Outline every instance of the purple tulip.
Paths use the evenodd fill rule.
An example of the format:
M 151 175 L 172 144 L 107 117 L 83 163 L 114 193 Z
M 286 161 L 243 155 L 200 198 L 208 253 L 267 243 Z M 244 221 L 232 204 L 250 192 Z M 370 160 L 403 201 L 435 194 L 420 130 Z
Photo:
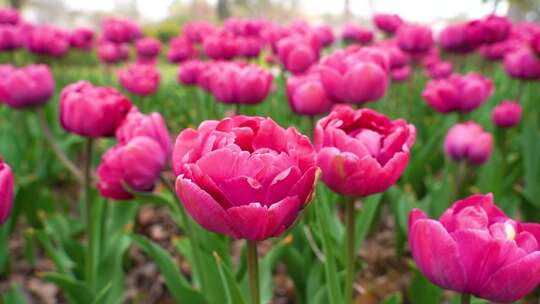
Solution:
M 449 129 L 444 142 L 444 150 L 447 155 L 455 161 L 461 161 L 465 160 L 470 163 L 476 165 L 481 165 L 488 159 L 491 153 L 493 144 L 493 139 L 491 134 L 484 131 L 481 126 L 471 121 L 463 123 L 457 124 Z

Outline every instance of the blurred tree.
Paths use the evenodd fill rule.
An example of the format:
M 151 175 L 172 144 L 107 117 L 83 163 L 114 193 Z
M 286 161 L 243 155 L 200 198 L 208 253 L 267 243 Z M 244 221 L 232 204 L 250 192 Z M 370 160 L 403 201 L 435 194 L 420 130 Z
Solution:
M 223 20 L 230 16 L 230 12 L 229 1 L 227 0 L 218 0 L 217 5 L 217 15 L 219 20 Z
M 23 0 L 9 0 L 9 2 L 10 6 L 14 8 L 19 9 L 23 6 L 25 1 Z

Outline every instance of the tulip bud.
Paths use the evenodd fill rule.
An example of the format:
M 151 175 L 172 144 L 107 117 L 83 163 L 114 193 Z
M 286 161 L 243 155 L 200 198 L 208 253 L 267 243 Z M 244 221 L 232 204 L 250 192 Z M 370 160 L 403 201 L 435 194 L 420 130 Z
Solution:
M 101 61 L 108 64 L 118 63 L 122 61 L 127 60 L 129 56 L 129 47 L 125 44 L 119 44 L 108 42 L 103 42 L 98 45 L 98 56 Z
M 19 27 L 11 25 L 0 25 L 0 51 L 12 51 L 19 48 L 23 46 L 23 38 Z
M 129 66 L 125 69 L 118 71 L 118 76 L 119 82 L 125 90 L 133 94 L 142 96 L 146 96 L 154 94 L 157 90 L 159 85 L 160 78 L 160 74 L 156 67 L 152 65 L 142 64 L 134 64 Z
M 180 66 L 178 74 L 178 82 L 187 85 L 196 85 L 198 82 L 199 76 L 204 69 L 207 65 L 203 62 L 199 60 L 190 60 L 185 62 Z
M 166 163 L 167 157 L 159 143 L 149 137 L 143 136 L 139 136 L 133 138 L 126 143 L 115 146 L 108 150 L 102 157 L 102 161 L 97 170 L 97 174 L 99 178 L 98 189 L 101 195 L 108 198 L 123 200 L 132 199 L 133 197 L 124 187 L 124 183 L 132 189 L 136 191 L 152 191 Z
M 373 22 L 378 29 L 384 32 L 389 34 L 393 34 L 396 32 L 403 22 L 399 15 L 391 14 L 376 14 L 373 18 Z
M 191 58 L 196 57 L 197 53 L 196 49 L 193 46 L 190 41 L 183 37 L 177 37 L 172 39 L 171 40 L 169 49 L 167 55 L 169 62 L 174 63 L 178 63 L 183 62 Z
M 432 47 L 433 43 L 432 31 L 429 27 L 413 24 L 404 24 L 399 27 L 397 34 L 397 44 L 403 51 L 414 54 L 420 54 L 428 52 L 431 47 Z
M 14 186 L 14 179 L 13 174 L 11 168 L 0 159 L 0 225 L 6 222 L 11 212 L 13 204 Z
M 315 48 L 309 44 L 307 40 L 302 37 L 297 37 L 293 36 L 278 40 L 277 47 L 278 55 L 285 68 L 291 72 L 296 74 L 305 72 L 318 58 L 319 54 L 319 50 L 318 46 Z
M 9 106 L 16 109 L 24 109 L 42 105 L 48 102 L 50 98 L 54 93 L 55 85 L 53 77 L 48 66 L 40 64 L 38 65 L 29 65 L 19 69 L 15 69 L 10 72 L 6 72 L 6 75 L 0 79 L 0 101 L 4 101 Z
M 528 48 L 522 47 L 512 52 L 508 52 L 504 57 L 504 67 L 507 73 L 512 77 L 522 79 L 540 79 L 540 60 L 534 56 Z
M 69 38 L 70 45 L 75 48 L 84 49 L 91 49 L 92 47 L 94 36 L 94 31 L 90 29 L 86 28 L 77 28 L 72 32 L 70 33 Z
M 444 150 L 447 155 L 455 161 L 461 161 L 465 160 L 474 165 L 481 165 L 488 159 L 491 153 L 493 144 L 493 139 L 491 134 L 484 131 L 482 127 L 473 122 L 469 121 L 464 123 L 457 124 L 449 129 L 444 142 Z
M 522 113 L 522 109 L 519 103 L 513 101 L 505 100 L 495 107 L 492 112 L 492 120 L 494 124 L 501 128 L 510 128 L 515 126 L 520 123 Z
M 287 94 L 289 103 L 293 112 L 304 115 L 315 116 L 329 111 L 332 105 L 332 102 L 326 93 L 317 73 L 312 73 L 305 76 L 293 76 L 287 80 Z
M 153 59 L 158 56 L 161 49 L 161 44 L 159 40 L 155 38 L 147 37 L 148 38 L 144 38 L 137 40 L 136 45 L 136 47 L 137 57 L 143 59 Z
M 393 82 L 394 81 L 400 82 L 405 81 L 409 79 L 412 73 L 412 70 L 410 66 L 404 66 L 399 68 L 393 69 L 391 72 Z
M 69 85 L 62 90 L 60 97 L 60 120 L 61 124 L 65 130 L 82 136 L 94 138 L 108 136 L 113 136 L 117 128 L 123 120 L 132 107 L 131 102 L 127 98 L 111 87 L 102 87 L 94 86 L 85 80 Z

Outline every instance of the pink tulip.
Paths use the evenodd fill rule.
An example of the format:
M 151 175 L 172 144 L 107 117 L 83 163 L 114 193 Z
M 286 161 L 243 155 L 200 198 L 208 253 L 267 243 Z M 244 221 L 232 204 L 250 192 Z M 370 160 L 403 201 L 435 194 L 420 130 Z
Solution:
M 383 97 L 386 92 L 389 80 L 387 74 L 389 63 L 385 51 L 380 51 L 379 56 L 366 55 L 367 49 L 352 53 L 347 53 L 347 51 L 337 51 L 327 57 L 322 59 L 319 70 L 322 83 L 328 95 L 336 102 L 342 103 L 346 102 L 350 103 L 361 104 L 371 101 L 376 101 Z
M 223 34 L 215 34 L 204 38 L 203 43 L 203 50 L 206 56 L 212 59 L 216 60 L 221 59 L 225 60 L 229 60 L 239 55 L 240 46 L 237 40 L 230 36 L 222 33 Z
M 283 129 L 269 118 L 236 116 L 218 121 L 204 121 L 197 130 L 187 129 L 181 132 L 177 139 L 173 154 L 173 166 L 177 175 L 176 190 L 181 201 L 188 212 L 197 222 L 207 230 L 237 238 L 258 241 L 278 236 L 293 224 L 299 213 L 311 200 L 319 171 L 315 164 L 315 153 L 308 138 L 298 133 L 295 128 Z
M 371 43 L 374 37 L 373 32 L 370 30 L 351 23 L 345 25 L 342 31 L 342 39 L 348 42 L 355 43 L 363 44 L 367 44 Z
M 136 41 L 136 47 L 137 57 L 143 59 L 153 59 L 157 57 L 158 56 L 161 49 L 161 44 L 159 40 L 155 38 L 149 37 L 145 37 L 147 38 L 142 38 Z
M 118 76 L 119 82 L 125 90 L 133 94 L 142 96 L 146 96 L 154 94 L 157 90 L 159 85 L 160 79 L 160 74 L 156 67 L 152 65 L 142 64 L 132 64 L 126 68 L 118 71 Z
M 182 30 L 183 36 L 185 36 L 190 42 L 194 43 L 198 43 L 202 42 L 204 38 L 212 34 L 215 30 L 213 25 L 206 21 L 192 21 L 184 24 Z
M 498 303 L 508 303 L 516 301 L 532 291 L 540 282 L 540 253 L 538 244 L 540 240 L 540 225 L 531 223 L 520 223 L 509 218 L 494 204 L 492 195 L 474 195 L 456 202 L 437 220 L 429 219 L 423 211 L 415 209 L 409 214 L 409 242 L 413 257 L 421 272 L 433 283 L 443 288 L 466 294 L 470 294 Z
M 499 60 L 503 59 L 506 54 L 514 51 L 520 48 L 521 42 L 514 39 L 509 39 L 504 41 L 491 44 L 484 45 L 480 47 L 479 51 L 480 55 L 489 60 Z
M 293 112 L 303 115 L 311 116 L 315 116 L 329 111 L 332 105 L 332 101 L 327 95 L 317 73 L 310 73 L 306 75 L 290 77 L 287 81 L 287 92 L 289 104 Z
M 160 146 L 158 142 L 149 137 L 143 136 L 138 136 L 133 138 L 126 143 L 115 146 L 110 149 L 103 155 L 101 163 L 97 169 L 97 174 L 99 178 L 98 189 L 101 195 L 105 197 L 120 200 L 126 200 L 134 198 L 124 187 L 125 184 L 135 191 L 142 191 L 147 192 L 153 190 L 154 186 L 166 164 L 167 156 Z
M 438 61 L 431 64 L 430 64 L 426 67 L 426 71 L 429 77 L 433 79 L 447 78 L 447 77 L 451 75 L 453 71 L 453 67 L 451 63 L 449 62 L 442 61 Z
M 42 55 L 47 55 L 57 57 L 63 56 L 69 50 L 69 37 L 68 33 L 55 27 L 47 25 L 34 26 L 26 38 L 26 45 L 29 51 L 35 54 Z
M 115 89 L 111 87 L 101 87 L 95 86 L 88 82 L 83 80 L 69 85 L 62 90 L 60 97 L 60 122 L 64 129 L 70 132 L 83 136 L 96 138 L 100 137 L 113 136 L 116 130 L 132 107 L 131 102 L 124 96 Z
M 420 54 L 425 53 L 429 51 L 433 44 L 433 37 L 431 29 L 428 27 L 409 23 L 405 23 L 399 27 L 396 38 L 398 46 L 404 51 L 408 53 L 415 54 Z
M 391 14 L 375 14 L 373 18 L 373 22 L 378 29 L 384 32 L 389 34 L 393 34 L 396 32 L 403 22 L 399 15 Z
M 48 66 L 40 64 L 38 65 L 31 65 L 18 69 L 13 70 L 0 79 L 0 100 L 5 102 L 9 106 L 16 109 L 24 109 L 43 105 L 48 102 L 54 93 L 55 83 L 51 72 Z
M 529 43 L 531 50 L 537 55 L 535 56 L 540 57 L 540 31 L 536 33 L 531 37 L 530 44 Z
M 197 53 L 196 49 L 193 46 L 190 41 L 183 37 L 176 37 L 171 40 L 169 49 L 167 55 L 169 62 L 174 63 L 178 63 L 183 62 L 192 58 L 196 57 Z
M 257 58 L 261 52 L 262 48 L 263 48 L 263 44 L 259 39 L 242 37 L 238 37 L 237 40 L 239 46 L 239 50 L 238 52 L 240 56 L 247 58 Z
M 0 79 L 6 78 L 17 70 L 16 66 L 15 66 L 11 64 L 0 64 L 0 77 L 3 77 Z M 0 82 L 1 84 L 1 79 Z M 1 102 L 1 98 L 0 100 Z
M 472 40 L 469 34 L 468 27 L 467 23 L 450 24 L 439 33 L 438 42 L 442 49 L 449 52 L 464 53 L 470 52 L 474 50 L 477 46 L 479 45 Z
M 69 38 L 70 45 L 75 48 L 83 49 L 87 50 L 92 48 L 93 44 L 94 36 L 94 32 L 92 29 L 84 28 L 78 28 L 76 29 L 70 33 Z
M 393 81 L 402 82 L 407 80 L 411 77 L 412 71 L 411 67 L 409 66 L 405 66 L 391 70 L 391 74 L 392 78 Z
M 517 50 L 507 53 L 504 57 L 504 67 L 507 73 L 512 77 L 522 79 L 540 79 L 540 59 L 536 58 L 534 54 L 527 48 L 522 47 Z
M 187 85 L 194 85 L 198 84 L 199 74 L 205 69 L 206 65 L 203 61 L 197 60 L 190 60 L 181 64 L 179 69 L 178 76 L 178 82 Z
M 499 16 L 493 15 L 491 15 L 482 19 L 483 43 L 489 44 L 494 43 L 500 42 L 506 40 L 510 35 L 512 28 L 512 22 L 506 17 Z
M 481 165 L 488 159 L 492 151 L 493 141 L 491 134 L 484 131 L 481 126 L 471 121 L 467 122 L 461 123 L 455 125 L 448 130 L 444 144 L 444 150 L 447 155 L 455 161 L 461 161 L 465 160 L 474 165 Z
M 7 220 L 11 212 L 13 206 L 14 186 L 14 179 L 12 171 L 9 165 L 5 164 L 0 158 L 0 225 L 4 224 Z
M 19 27 L 11 25 L 0 25 L 0 51 L 11 51 L 19 48 L 23 46 L 23 38 Z
M 472 111 L 479 107 L 490 97 L 494 90 L 494 87 L 491 81 L 479 74 L 471 73 L 463 76 L 458 74 L 454 74 L 447 78 L 437 79 L 433 79 L 428 82 L 422 93 L 422 96 L 429 106 L 435 110 L 442 113 L 455 112 L 467 113 Z
M 127 60 L 129 56 L 129 48 L 127 44 L 120 44 L 108 42 L 103 42 L 98 45 L 98 56 L 100 60 L 105 63 L 110 64 L 118 63 L 122 61 Z
M 304 37 L 292 36 L 280 40 L 277 44 L 277 53 L 280 60 L 287 70 L 295 74 L 302 73 L 308 70 L 311 65 L 317 61 L 319 54 L 319 46 L 312 46 Z
M 141 36 L 142 31 L 139 25 L 132 21 L 128 19 L 124 19 L 112 17 L 109 17 L 102 22 L 102 29 L 105 40 L 115 43 L 128 43 L 133 41 Z
M 335 40 L 335 38 L 333 30 L 330 26 L 325 25 L 321 25 L 316 27 L 315 26 L 314 32 L 315 34 L 318 38 L 322 47 L 327 47 L 333 44 Z
M 330 114 L 319 121 L 315 129 L 315 147 L 318 152 L 317 165 L 322 169 L 322 180 L 332 190 L 343 195 L 364 197 L 376 193 L 384 192 L 398 180 L 408 163 L 410 149 L 416 138 L 416 131 L 414 126 L 401 119 L 393 121 L 381 114 L 369 109 L 354 110 L 349 106 L 336 106 Z
M 14 25 L 18 24 L 21 18 L 20 17 L 19 12 L 15 9 L 4 7 L 0 7 L 0 24 L 3 24 Z
M 146 115 L 140 112 L 135 108 L 133 108 L 128 114 L 120 125 L 116 130 L 116 137 L 120 144 L 124 145 L 126 144 L 136 137 L 143 136 L 151 138 L 159 143 L 165 155 L 169 155 L 171 151 L 171 138 L 165 122 L 161 115 L 157 111 Z
M 501 128 L 510 128 L 516 126 L 520 122 L 522 114 L 522 108 L 518 102 L 507 100 L 503 101 L 494 108 L 492 112 L 492 120 L 494 124 Z

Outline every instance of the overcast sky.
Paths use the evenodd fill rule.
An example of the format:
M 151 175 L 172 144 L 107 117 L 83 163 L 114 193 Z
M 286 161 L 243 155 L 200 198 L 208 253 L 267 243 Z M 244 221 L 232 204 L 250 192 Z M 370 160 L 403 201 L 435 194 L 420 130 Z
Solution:
M 381 12 L 398 13 L 405 19 L 428 23 L 444 18 L 449 18 L 458 15 L 465 15 L 472 18 L 479 17 L 491 12 L 492 7 L 491 3 L 484 3 L 480 0 L 373 0 L 375 4 L 375 8 L 376 12 Z M 299 0 L 302 11 L 307 15 L 336 14 L 342 13 L 344 0 Z M 167 15 L 169 6 L 174 0 L 138 0 L 137 3 L 139 10 L 145 19 L 156 21 L 162 19 Z M 65 0 L 66 5 L 70 8 L 75 9 L 98 11 L 109 11 L 113 9 L 115 1 L 107 0 Z M 368 0 L 351 0 L 351 8 L 354 15 L 361 16 L 369 16 L 369 9 Z M 499 7 L 502 13 L 508 7 L 504 1 Z M 218 0 L 209 0 L 208 3 L 214 3 Z M 120 2 L 130 0 L 115 0 Z

